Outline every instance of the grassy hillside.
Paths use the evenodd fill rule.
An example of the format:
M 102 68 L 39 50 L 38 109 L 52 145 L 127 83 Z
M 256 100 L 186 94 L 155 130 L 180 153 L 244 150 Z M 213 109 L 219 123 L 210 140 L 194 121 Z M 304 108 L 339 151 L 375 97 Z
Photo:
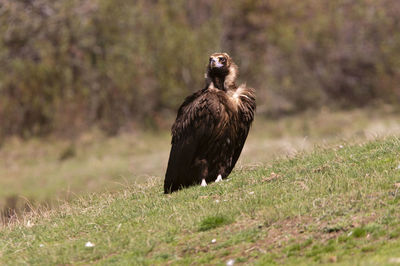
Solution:
M 0 146 L 0 188 L 6 187 L 8 189 L 0 189 L 0 221 L 3 210 L 10 208 L 15 209 L 19 214 L 30 205 L 36 207 L 41 204 L 53 207 L 66 200 L 68 201 L 84 194 L 120 190 L 134 182 L 142 182 L 150 176 L 160 177 L 164 175 L 170 148 L 170 131 L 125 133 L 114 137 L 107 137 L 96 131 L 84 133 L 74 141 L 56 138 L 32 139 L 25 141 L 15 138 L 9 139 Z M 400 137 L 400 118 L 398 111 L 384 108 L 371 108 L 340 112 L 327 111 L 307 112 L 300 115 L 290 116 L 275 120 L 258 116 L 251 131 L 238 164 L 239 167 L 243 165 L 258 165 L 272 162 L 275 158 L 288 155 L 292 156 L 299 151 L 311 150 L 315 145 L 340 145 L 345 141 L 353 143 L 361 143 L 379 136 L 395 135 Z
M 228 181 L 203 187 L 194 187 L 166 196 L 161 193 L 161 179 L 152 179 L 141 185 L 134 185 L 114 194 L 94 194 L 74 201 L 50 212 L 35 213 L 0 230 L 0 264 L 78 264 L 83 263 L 118 264 L 223 264 L 231 260 L 240 263 L 279 264 L 283 263 L 298 264 L 326 263 L 330 262 L 351 265 L 355 263 L 369 265 L 397 263 L 400 259 L 400 207 L 399 203 L 400 178 L 399 161 L 400 140 L 395 137 L 352 146 L 346 145 L 324 149 L 317 149 L 310 153 L 276 161 L 269 166 L 237 169 Z

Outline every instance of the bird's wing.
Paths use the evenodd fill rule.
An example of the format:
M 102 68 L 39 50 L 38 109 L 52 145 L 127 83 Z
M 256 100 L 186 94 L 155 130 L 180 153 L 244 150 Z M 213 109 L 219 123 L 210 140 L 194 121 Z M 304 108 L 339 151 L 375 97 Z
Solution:
M 205 91 L 201 91 L 187 98 L 179 109 L 177 118 L 172 128 L 172 145 L 166 174 L 165 178 L 164 189 L 166 193 L 179 189 L 182 186 L 188 186 L 198 181 L 193 166 L 195 158 L 200 156 L 198 153 L 200 147 L 204 147 L 214 140 L 216 129 L 218 123 L 221 107 L 216 97 L 212 94 Z
M 240 134 L 237 141 L 235 145 L 233 154 L 231 164 L 226 174 L 229 175 L 230 173 L 233 169 L 238 159 L 239 158 L 245 143 L 249 130 L 249 128 L 244 128 L 238 133 Z
M 249 88 L 242 84 L 238 90 L 241 95 L 240 98 L 242 104 L 239 112 L 240 120 L 240 124 L 238 132 L 238 138 L 234 148 L 231 165 L 226 173 L 228 174 L 232 171 L 241 153 L 249 132 L 250 126 L 254 119 L 254 115 L 256 107 L 255 92 L 253 88 Z

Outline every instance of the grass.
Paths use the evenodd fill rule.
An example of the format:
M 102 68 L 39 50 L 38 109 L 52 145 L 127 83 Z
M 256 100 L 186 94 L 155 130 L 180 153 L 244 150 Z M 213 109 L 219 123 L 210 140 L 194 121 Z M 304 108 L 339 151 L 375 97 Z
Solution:
M 0 189 L 0 213 L 5 209 L 10 208 L 23 211 L 42 205 L 49 207 L 57 206 L 87 193 L 121 190 L 126 186 L 142 182 L 153 176 L 162 177 L 165 171 L 170 147 L 170 132 L 166 130 L 158 133 L 148 132 L 123 133 L 115 137 L 106 137 L 95 131 L 86 133 L 74 140 L 59 139 L 54 137 L 24 141 L 17 138 L 7 139 L 0 148 L 0 187 L 5 189 Z M 277 157 L 292 156 L 299 152 L 312 150 L 315 145 L 322 146 L 342 145 L 346 143 L 360 143 L 378 136 L 393 135 L 400 135 L 400 119 L 397 111 L 386 107 L 336 112 L 324 110 L 308 112 L 293 116 L 284 117 L 278 120 L 268 119 L 258 116 L 251 131 L 237 166 L 259 166 L 273 162 Z M 321 171 L 328 166 L 322 165 Z
M 133 264 L 151 265 L 158 264 L 223 264 L 232 259 L 237 263 L 262 265 L 285 264 L 308 265 L 326 263 L 370 265 L 395 263 L 399 258 L 400 246 L 400 196 L 395 184 L 400 182 L 399 160 L 400 140 L 394 136 L 360 144 L 325 147 L 284 159 L 278 159 L 269 165 L 243 167 L 234 171 L 229 180 L 204 187 L 192 187 L 170 195 L 162 194 L 162 178 L 151 178 L 142 184 L 132 185 L 113 193 L 97 193 L 77 198 L 72 202 L 50 211 L 29 214 L 0 230 L 0 264 L 84 264 L 93 263 L 110 265 Z M 93 243 L 94 247 L 84 247 L 87 242 Z
M 8 187 L 0 190 L 0 213 L 3 206 L 22 209 L 32 205 L 43 204 L 47 206 L 56 206 L 64 201 L 68 201 L 82 194 L 93 192 L 115 191 L 135 182 L 142 182 L 150 176 L 161 175 L 165 164 L 170 135 L 166 132 L 159 133 L 123 134 L 117 137 L 107 138 L 96 131 L 82 135 L 77 141 L 61 140 L 54 138 L 44 139 L 32 139 L 26 142 L 16 138 L 8 140 L 0 149 L 0 187 Z
M 210 216 L 206 217 L 200 222 L 199 231 L 206 231 L 212 229 L 231 223 L 231 221 L 229 217 L 222 215 L 213 215 L 215 216 Z

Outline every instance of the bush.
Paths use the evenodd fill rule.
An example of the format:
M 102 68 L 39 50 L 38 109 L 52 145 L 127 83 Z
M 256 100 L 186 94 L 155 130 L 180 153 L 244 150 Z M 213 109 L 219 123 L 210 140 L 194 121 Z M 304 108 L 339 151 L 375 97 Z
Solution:
M 379 100 L 397 104 L 400 94 L 400 33 L 398 29 L 400 25 L 400 2 L 393 0 L 374 1 L 366 0 L 335 1 L 329 2 L 315 0 L 299 1 L 292 0 L 274 1 L 202 1 L 88 0 L 57 1 L 43 0 L 28 1 L 16 0 L 5 0 L 0 3 L 0 135 L 16 135 L 22 136 L 41 135 L 53 132 L 71 134 L 95 125 L 113 135 L 130 122 L 144 126 L 163 126 L 165 113 L 173 115 L 186 95 L 202 88 L 206 61 L 210 53 L 222 50 L 231 54 L 240 66 L 242 79 L 257 89 L 258 112 L 269 114 L 282 114 L 329 105 L 346 108 L 368 105 Z
M 315 0 L 301 1 L 286 0 L 273 2 L 253 1 L 238 2 L 236 8 L 237 12 L 227 21 L 225 30 L 230 41 L 228 47 L 243 60 L 241 70 L 259 90 L 259 104 L 266 106 L 261 109 L 270 112 L 296 112 L 312 107 L 316 108 L 326 105 L 334 105 L 340 107 L 364 106 L 378 100 L 397 103 L 400 95 L 399 79 L 400 61 L 400 34 L 396 29 L 400 24 L 397 14 L 400 9 L 400 3 L 394 0 L 376 1 L 336 1 L 328 2 Z
M 165 1 L 151 2 L 147 1 L 107 0 L 96 0 L 52 1 L 46 0 L 24 1 L 5 0 L 1 3 L 0 30 L 3 37 L 0 43 L 0 130 L 3 135 L 16 134 L 23 136 L 46 134 L 53 131 L 64 132 L 69 129 L 73 131 L 96 124 L 111 134 L 116 133 L 123 125 L 132 120 L 143 121 L 153 120 L 159 114 L 166 110 L 176 109 L 185 96 L 201 87 L 208 54 L 216 49 L 218 45 L 219 28 L 213 14 L 213 8 L 206 13 L 207 19 L 195 20 L 198 13 L 189 18 L 189 12 L 182 12 L 187 4 L 183 1 L 175 1 L 169 4 Z

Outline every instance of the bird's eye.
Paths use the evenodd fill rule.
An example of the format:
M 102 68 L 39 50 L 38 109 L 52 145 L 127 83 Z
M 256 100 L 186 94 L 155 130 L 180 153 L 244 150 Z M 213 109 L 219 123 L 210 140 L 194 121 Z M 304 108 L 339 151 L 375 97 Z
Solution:
M 225 61 L 226 63 L 226 59 L 223 57 L 221 57 L 220 60 L 220 62 L 224 63 Z

